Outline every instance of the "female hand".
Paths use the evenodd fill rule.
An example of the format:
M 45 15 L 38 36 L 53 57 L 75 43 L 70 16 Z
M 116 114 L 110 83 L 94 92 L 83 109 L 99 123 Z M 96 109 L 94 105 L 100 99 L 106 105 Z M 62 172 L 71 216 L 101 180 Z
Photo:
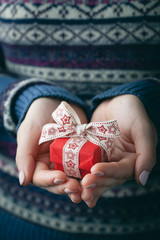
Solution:
M 63 171 L 54 170 L 54 164 L 50 162 L 49 151 L 49 146 L 51 142 L 47 142 L 40 145 L 38 143 L 41 133 L 43 125 L 53 122 L 51 114 L 57 108 L 61 101 L 56 99 L 46 98 L 39 98 L 33 102 L 28 110 L 26 115 L 18 130 L 17 139 L 18 146 L 17 148 L 16 161 L 19 172 L 19 179 L 21 185 L 26 185 L 31 182 L 38 187 L 42 187 L 53 193 L 58 194 L 68 194 L 73 202 L 81 202 L 81 188 L 79 182 L 75 179 L 67 177 Z M 77 113 L 82 123 L 86 123 L 87 121 L 86 117 L 83 111 L 78 106 L 71 104 L 71 105 Z
M 141 185 L 145 185 L 150 172 L 154 166 L 156 162 L 156 151 L 157 137 L 155 128 L 152 123 L 148 116 L 142 103 L 136 96 L 132 95 L 122 95 L 105 101 L 100 104 L 94 112 L 91 121 L 95 122 L 98 121 L 104 121 L 113 119 L 117 119 L 121 134 L 119 138 L 115 139 L 114 144 L 114 148 L 113 152 L 111 156 L 110 162 L 100 163 L 95 164 L 91 169 L 91 174 L 86 175 L 83 179 L 81 183 L 83 189 L 81 197 L 86 203 L 90 207 L 94 207 L 96 203 L 99 198 L 105 191 L 114 186 L 121 184 L 135 176 L 137 183 Z

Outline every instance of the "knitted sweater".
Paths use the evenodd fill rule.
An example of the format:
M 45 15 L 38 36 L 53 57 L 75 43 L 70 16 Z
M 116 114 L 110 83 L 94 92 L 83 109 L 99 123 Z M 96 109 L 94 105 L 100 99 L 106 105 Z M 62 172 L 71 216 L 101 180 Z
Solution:
M 22 0 L 6 1 L 0 0 L 0 61 L 1 65 L 0 84 L 0 210 L 0 225 L 3 230 L 0 234 L 4 240 L 11 227 L 16 234 L 9 239 L 20 239 L 23 233 L 23 239 L 32 239 L 26 229 L 35 230 L 34 239 L 42 239 L 43 234 L 60 239 L 83 239 L 88 239 L 88 233 L 94 239 L 100 239 L 105 236 L 113 237 L 127 235 L 139 234 L 145 236 L 145 232 L 157 231 L 160 224 L 160 190 L 159 141 L 157 149 L 157 164 L 149 179 L 147 187 L 140 187 L 133 180 L 105 192 L 98 202 L 95 208 L 89 209 L 84 203 L 74 204 L 65 196 L 60 196 L 52 194 L 34 186 L 22 187 L 18 185 L 17 170 L 14 160 L 16 149 L 16 139 L 12 136 L 16 134 L 16 130 L 24 117 L 31 103 L 36 99 L 43 96 L 54 97 L 77 103 L 90 116 L 90 104 L 93 111 L 99 103 L 105 99 L 124 94 L 134 94 L 142 101 L 157 130 L 158 135 L 160 139 L 160 115 L 159 111 L 160 99 L 160 67 L 159 59 L 160 53 L 160 1 L 139 0 L 74 0 L 70 1 L 50 0 Z

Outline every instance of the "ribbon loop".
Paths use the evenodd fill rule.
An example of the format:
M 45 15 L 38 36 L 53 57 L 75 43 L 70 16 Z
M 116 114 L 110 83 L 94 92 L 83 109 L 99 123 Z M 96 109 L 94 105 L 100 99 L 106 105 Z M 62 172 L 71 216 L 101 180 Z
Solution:
M 115 120 L 100 122 L 92 122 L 88 124 L 81 124 L 80 120 L 78 116 L 72 107 L 67 103 L 63 101 L 60 104 L 57 108 L 52 114 L 52 116 L 56 123 L 52 123 L 44 125 L 41 136 L 39 141 L 39 145 L 40 144 L 47 141 L 57 139 L 55 138 L 74 137 L 78 137 L 80 136 L 102 147 L 106 150 L 106 147 L 102 146 L 102 141 L 106 141 L 109 137 L 111 142 L 113 139 L 119 136 L 120 132 L 118 126 L 117 121 Z

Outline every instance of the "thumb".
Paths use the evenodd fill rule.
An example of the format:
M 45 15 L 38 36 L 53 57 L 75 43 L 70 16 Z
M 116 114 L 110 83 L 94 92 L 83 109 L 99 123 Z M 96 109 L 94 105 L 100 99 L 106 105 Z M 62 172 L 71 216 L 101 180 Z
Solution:
M 157 138 L 156 131 L 151 121 L 147 119 L 141 119 L 140 124 L 137 125 L 137 130 L 136 127 L 133 136 L 133 138 L 135 145 L 137 156 L 137 158 L 135 166 L 135 178 L 137 183 L 143 186 L 147 183 L 148 178 L 152 170 L 156 163 L 156 150 Z
M 21 185 L 28 185 L 32 180 L 33 175 L 35 168 L 35 159 L 37 154 L 38 148 L 39 133 L 38 129 L 40 129 L 34 124 L 28 124 L 25 122 L 23 122 L 20 127 L 18 131 L 17 138 L 17 144 L 18 144 L 16 156 L 16 162 L 19 172 L 19 181 Z

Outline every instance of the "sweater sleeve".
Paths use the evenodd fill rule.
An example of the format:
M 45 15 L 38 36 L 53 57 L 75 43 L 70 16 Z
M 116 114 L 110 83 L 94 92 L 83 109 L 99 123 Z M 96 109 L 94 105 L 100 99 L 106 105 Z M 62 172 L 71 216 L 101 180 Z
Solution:
M 80 106 L 86 113 L 87 114 L 88 112 L 87 105 L 79 98 L 75 96 L 66 90 L 57 86 L 46 80 L 42 79 L 31 78 L 33 79 L 23 80 L 17 83 L 12 84 L 12 87 L 7 91 L 4 102 L 3 107 L 4 108 L 3 115 L 3 119 L 5 128 L 14 135 L 16 132 L 20 124 L 24 118 L 27 111 L 32 102 L 37 99 L 43 97 L 53 97 L 70 102 L 74 103 Z
M 5 65 L 3 53 L 1 46 L 0 44 L 0 72 L 3 72 L 3 69 L 5 69 Z
M 109 90 L 97 96 L 92 99 L 92 107 L 93 105 L 92 112 L 103 100 L 115 97 L 115 96 L 127 94 L 132 94 L 138 97 L 142 102 L 149 116 L 153 122 L 157 130 L 158 136 L 160 139 L 160 80 L 156 79 L 147 79 L 143 80 L 130 83 L 124 84 Z

